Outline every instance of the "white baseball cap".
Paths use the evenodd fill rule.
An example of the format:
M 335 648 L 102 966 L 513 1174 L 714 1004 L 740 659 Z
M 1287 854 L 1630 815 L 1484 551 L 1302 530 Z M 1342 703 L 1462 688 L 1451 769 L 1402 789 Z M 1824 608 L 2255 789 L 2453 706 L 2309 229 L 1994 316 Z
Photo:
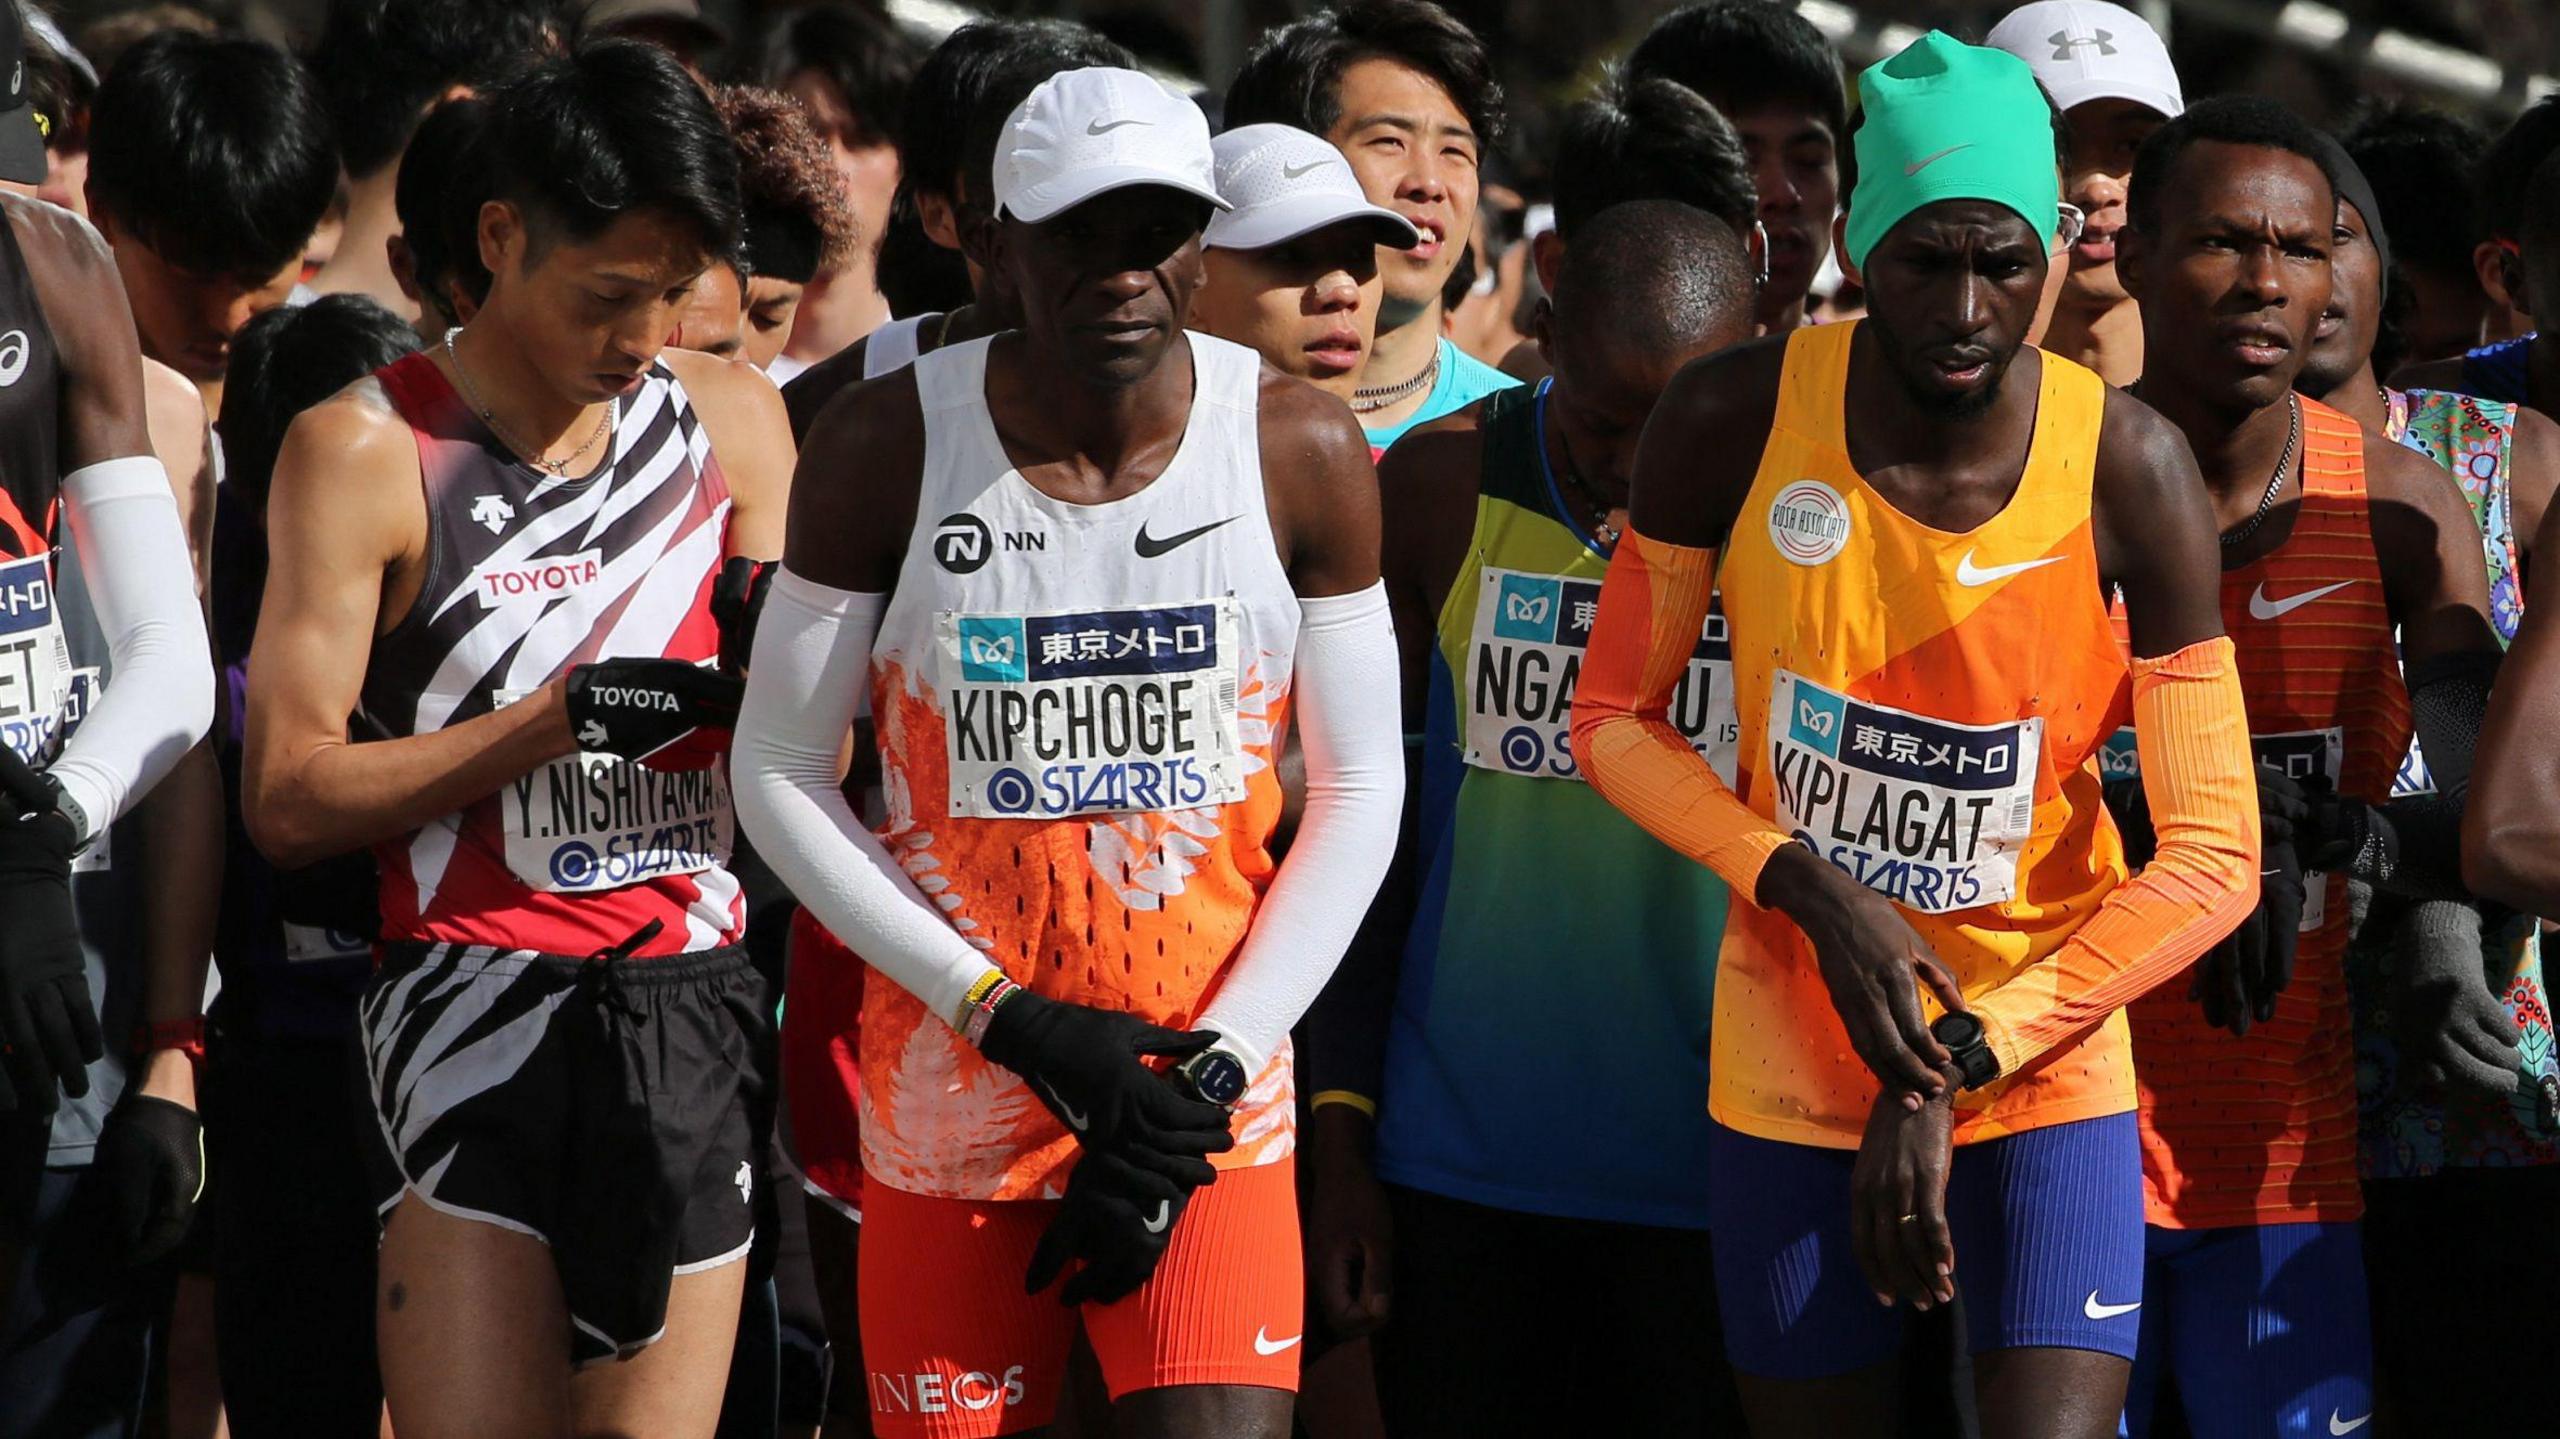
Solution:
M 1144 74 L 1128 69 L 1097 67 L 1060 72 L 1040 84 L 1007 118 L 999 139 L 991 177 L 996 213 L 1039 224 L 1102 193 L 1135 186 L 1164 186 L 1197 196 L 1223 211 L 1229 207 L 1216 190 L 1208 123 L 1199 108 Z
M 1209 247 L 1257 251 L 1339 223 L 1357 220 L 1374 232 L 1378 244 L 1406 250 L 1419 242 L 1419 230 L 1398 212 L 1370 203 L 1348 161 L 1334 145 L 1316 135 L 1282 124 L 1255 124 L 1228 130 L 1213 142 L 1216 189 L 1234 208 L 1211 217 L 1203 240 Z
M 2130 10 L 2104 0 L 2035 0 L 2008 13 L 1990 30 L 1985 43 L 2022 58 L 2064 111 L 2095 99 L 2124 99 L 2146 106 L 2169 118 L 2184 111 L 2182 88 L 2163 41 L 2147 22 Z

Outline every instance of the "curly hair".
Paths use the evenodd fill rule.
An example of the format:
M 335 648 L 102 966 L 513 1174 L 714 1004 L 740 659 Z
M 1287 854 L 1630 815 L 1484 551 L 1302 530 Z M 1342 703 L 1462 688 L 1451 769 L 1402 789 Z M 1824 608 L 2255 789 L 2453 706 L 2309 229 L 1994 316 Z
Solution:
M 738 151 L 740 192 L 746 220 L 746 257 L 749 273 L 802 283 L 843 264 L 859 238 L 856 217 L 837 177 L 828 151 L 799 101 L 772 89 L 729 84 L 714 89 L 713 102 Z

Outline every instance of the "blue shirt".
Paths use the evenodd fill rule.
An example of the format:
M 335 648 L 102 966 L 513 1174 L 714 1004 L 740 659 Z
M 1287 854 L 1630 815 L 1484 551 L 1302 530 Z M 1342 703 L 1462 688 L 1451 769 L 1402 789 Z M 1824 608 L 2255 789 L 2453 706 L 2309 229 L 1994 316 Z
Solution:
M 1438 375 L 1423 405 L 1407 418 L 1384 426 L 1364 427 L 1373 452 L 1381 453 L 1411 429 L 1459 410 L 1489 394 L 1521 384 L 1519 379 L 1476 360 L 1443 336 L 1439 341 Z

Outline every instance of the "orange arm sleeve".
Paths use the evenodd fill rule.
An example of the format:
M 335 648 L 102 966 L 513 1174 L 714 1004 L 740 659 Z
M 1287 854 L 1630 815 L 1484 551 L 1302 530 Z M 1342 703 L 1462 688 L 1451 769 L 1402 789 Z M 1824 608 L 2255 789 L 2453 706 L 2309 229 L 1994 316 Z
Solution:
M 1717 551 L 1659 543 L 1629 529 L 1614 551 L 1578 681 L 1570 728 L 1576 763 L 1593 788 L 1654 836 L 1718 873 L 1739 897 L 1754 897 L 1760 870 L 1788 837 L 1746 805 L 1668 721 L 1668 706 L 1698 642 L 1710 603 Z
M 2219 636 L 2159 658 L 2133 660 L 2133 708 L 2145 789 L 2159 843 L 2153 862 L 2107 897 L 2096 913 L 2058 950 L 1972 1001 L 2003 1075 L 2012 1074 L 2189 965 L 2248 916 L 2258 900 L 2261 836 L 2247 723 L 2232 642 Z

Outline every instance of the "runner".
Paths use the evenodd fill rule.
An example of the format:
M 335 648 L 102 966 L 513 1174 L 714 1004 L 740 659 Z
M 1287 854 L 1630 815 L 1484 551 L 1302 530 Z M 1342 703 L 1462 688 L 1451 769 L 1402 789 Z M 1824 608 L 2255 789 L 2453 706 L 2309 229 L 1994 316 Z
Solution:
M 2041 344 L 2045 349 L 2093 368 L 2112 385 L 2127 385 L 2144 372 L 2139 310 L 2118 274 L 2117 249 L 2136 156 L 2145 138 L 2184 108 L 2181 84 L 2161 38 L 2139 14 L 2104 0 L 2036 0 L 2007 13 L 1985 40 L 2025 60 L 2066 117 L 2070 169 L 2064 195 L 2084 216 L 2084 226 L 2070 250 L 2069 274 Z
M 1228 127 L 1274 122 L 1322 136 L 1346 154 L 1372 202 L 1395 209 L 1424 233 L 1421 244 L 1381 261 L 1385 277 L 1376 338 L 1352 404 L 1377 454 L 1416 425 L 1438 418 L 1516 381 L 1468 355 L 1443 336 L 1444 288 L 1467 250 L 1478 213 L 1479 163 L 1501 128 L 1503 96 L 1482 40 L 1430 0 L 1347 0 L 1262 37 L 1229 87 L 1223 113 Z
M 2493 304 L 2507 313 L 2491 316 L 2489 340 L 2459 357 L 2408 367 L 2391 378 L 2404 387 L 2450 390 L 2522 405 L 2560 392 L 2560 359 L 2534 343 L 2531 325 L 2534 267 L 2543 262 L 2528 259 L 2529 230 L 2560 197 L 2560 176 L 2544 183 L 2548 158 L 2560 148 L 2560 97 L 2548 97 L 2520 113 L 2479 161 L 2473 173 L 2480 240 L 2473 254 L 2478 277 Z
M 2199 456 L 2222 530 L 2221 607 L 2239 653 L 2267 821 L 2265 905 L 2184 984 L 2167 984 L 2130 1007 L 2140 1076 L 2149 1236 L 2141 1355 L 2127 1405 L 2130 1433 L 2149 1434 L 2164 1374 L 2200 1438 L 2356 1428 L 2372 1415 L 2371 1343 L 2357 1230 L 2353 1046 L 2344 962 L 2349 877 L 2405 894 L 2459 897 L 2453 865 L 2460 791 L 2384 805 L 2416 719 L 2455 774 L 2467 769 L 2477 720 L 2445 718 L 2483 701 L 2496 653 L 2475 529 L 2440 469 L 2291 390 L 2331 301 L 2336 147 L 2285 109 L 2258 99 L 2217 98 L 2157 131 L 2138 157 L 2122 271 L 2141 308 L 2150 367 L 2136 393 L 2178 424 Z M 2369 278 L 2378 258 L 2366 245 L 2349 262 Z
M 345 1088 L 356 1064 L 356 1003 L 371 973 L 378 884 L 370 858 L 358 852 L 308 870 L 278 874 L 252 848 L 239 814 L 246 663 L 268 567 L 263 515 L 277 451 L 293 416 L 414 348 L 414 331 L 365 296 L 331 296 L 262 314 L 238 335 L 221 420 L 228 470 L 219 492 L 212 611 L 224 692 L 214 742 L 227 795 L 220 921 L 212 947 L 223 978 L 205 1070 L 208 1157 L 217 1174 L 212 1252 L 221 1391 L 230 1433 L 239 1439 L 368 1433 L 377 1427 L 383 1399 L 374 1343 L 375 1227 L 364 1160 L 367 1134 Z
M 2512 1323 L 2477 1302 L 2482 1294 L 2560 1292 L 2560 1235 L 2542 1220 L 2560 1191 L 2560 1076 L 2534 920 L 2505 910 L 2489 924 L 2469 901 L 2375 895 L 2346 957 L 2356 1021 L 2356 1063 L 2366 1212 L 2362 1226 L 2372 1312 L 2378 1410 L 2392 1428 L 2454 1419 L 2443 1399 L 2457 1398 L 2466 1423 L 2486 1428 L 2530 1428 L 2537 1420 L 2502 1399 L 2509 1375 L 2536 1361 Z M 2381 390 L 2363 353 L 2384 310 L 2382 276 L 2405 277 L 2396 242 L 2368 229 L 2360 169 L 2342 156 L 2334 296 L 2298 385 L 2309 394 L 2354 363 L 2328 391 L 2337 408 L 2451 471 L 2483 533 L 2492 625 L 2505 642 L 2520 621 L 2521 535 L 2539 520 L 2560 467 L 2560 434 L 2539 412 L 2447 392 Z M 2394 784 L 2394 800 L 2435 790 L 2423 756 L 2414 746 Z
M 1388 1320 L 1376 1351 L 1388 1431 L 1403 1436 L 1563 1433 L 1604 1406 L 1624 1433 L 1740 1433 L 1741 1413 L 1722 1364 L 1706 1232 L 1706 1045 L 1712 970 L 1686 962 L 1724 924 L 1725 888 L 1714 875 L 1653 841 L 1577 780 L 1565 736 L 1578 653 L 1623 508 L 1636 437 L 1658 392 L 1684 361 L 1750 338 L 1755 291 L 1751 262 L 1731 228 L 1686 204 L 1646 199 L 1581 218 L 1554 296 L 1534 321 L 1555 376 L 1413 431 L 1383 468 L 1385 580 L 1399 622 L 1408 731 L 1423 732 L 1422 811 L 1353 953 L 1308 1020 L 1305 1072 L 1315 1108 L 1307 1140 L 1309 1231 L 1318 1314 L 1346 1337 Z M 1682 711 L 1691 741 L 1731 771 L 1732 713 L 1720 621 L 1712 620 Z M 1643 1349 L 1684 1356 L 1682 1383 L 1627 1387 L 1620 1364 Z
M 1288 126 L 1265 124 L 1230 129 L 1214 141 L 1216 191 L 1233 207 L 1212 217 L 1204 233 L 1204 285 L 1192 308 L 1191 321 L 1200 331 L 1257 351 L 1270 366 L 1353 404 L 1373 339 L 1382 289 L 1379 250 L 1404 251 L 1419 240 L 1419 231 L 1398 212 L 1369 203 L 1347 160 L 1327 141 Z
M 380 1350 L 392 1421 L 404 1438 L 587 1432 L 706 1434 L 717 1411 L 739 1307 L 767 1091 L 769 996 L 737 945 L 745 916 L 723 862 L 731 823 L 717 755 L 739 682 L 700 667 L 718 648 L 706 597 L 724 555 L 775 551 L 790 453 L 778 396 L 745 369 L 660 350 L 697 277 L 738 243 L 735 149 L 699 86 L 660 50 L 609 40 L 539 64 L 491 95 L 487 152 L 495 168 L 477 232 L 495 279 L 473 324 L 303 415 L 285 438 L 267 514 L 273 562 L 250 670 L 243 809 L 251 839 L 280 868 L 371 845 L 380 861 L 383 959 L 362 1008 L 382 1219 Z
M 1757 313 L 1764 333 L 1778 335 L 1808 322 L 1808 295 L 1831 252 L 1840 188 L 1839 148 L 1848 129 L 1839 55 L 1820 31 L 1790 7 L 1751 0 L 1718 0 L 1677 10 L 1657 21 L 1626 61 L 1626 79 L 1666 78 L 1698 93 L 1730 122 L 1749 158 L 1767 271 Z
M 415 326 L 422 344 L 437 344 L 447 330 L 467 324 L 487 295 L 490 278 L 477 248 L 477 217 L 485 199 L 485 173 L 473 150 L 486 117 L 487 103 L 473 96 L 441 103 L 424 118 L 404 151 L 397 178 L 396 203 L 401 230 L 388 241 L 391 268 L 416 312 Z
M 697 280 L 668 344 L 725 360 L 738 360 L 742 355 L 747 335 L 747 268 L 742 249 L 732 263 L 715 265 Z
M 300 61 L 262 41 L 167 30 L 137 43 L 109 72 L 92 115 L 87 195 L 90 215 L 113 250 L 146 356 L 171 366 L 196 383 L 208 411 L 218 413 L 230 339 L 254 316 L 285 303 L 299 281 L 302 250 L 336 190 L 337 168 L 331 125 L 314 79 Z M 220 206 L 203 203 L 208 194 L 225 197 Z
M 330 5 L 318 42 L 310 52 L 311 72 L 328 107 L 346 180 L 344 218 L 333 255 L 307 282 L 312 293 L 363 293 L 412 321 L 418 318 L 417 304 L 401 281 L 391 243 L 403 232 L 395 195 L 404 151 L 426 115 L 456 90 L 486 89 L 557 47 L 558 37 L 548 8 L 518 0 L 361 0 Z
M 2470 122 L 2437 109 L 2402 101 L 2377 103 L 2361 111 L 2339 138 L 2373 190 L 2379 209 L 2371 220 L 2391 237 L 2394 265 L 2390 283 L 2397 315 L 2378 341 L 2373 359 L 2376 375 L 2389 376 L 2407 364 L 2457 357 L 2480 343 L 2493 306 L 2473 266 L 2474 230 L 2472 172 L 2490 144 L 2486 134 Z
M 1127 1435 L 1286 1434 L 1302 1329 L 1287 1031 L 1337 961 L 1391 849 L 1397 770 L 1388 625 L 1374 565 L 1376 484 L 1340 405 L 1230 345 L 1182 331 L 1213 197 L 1211 145 L 1198 109 L 1133 71 L 1088 68 L 1046 80 L 1011 117 L 996 155 L 991 252 L 1022 298 L 1024 330 L 951 348 L 837 398 L 812 434 L 795 540 L 760 627 L 739 756 L 748 822 L 795 893 L 876 969 L 861 1024 L 864 1169 L 863 1336 L 876 1425 L 885 1434 L 984 1435 L 1039 1429 L 1054 1412 L 1077 1305 Z M 890 817 L 875 837 L 843 800 L 841 746 L 866 683 L 877 711 Z M 1292 717 L 1307 747 L 1311 801 L 1285 865 L 1268 857 L 1279 798 L 1270 758 Z
M 1725 1332 L 1756 1435 L 1890 1433 L 1900 1317 L 1879 1304 L 1963 1302 L 1985 1433 L 2113 1435 L 2142 1303 L 2139 1151 L 2123 1003 L 2179 969 L 2250 911 L 2258 839 L 2233 653 L 2202 591 L 2213 571 L 2211 524 L 2185 448 L 2170 425 L 2070 362 L 2023 347 L 2060 212 L 2046 102 L 2022 62 L 1933 33 L 1866 72 L 1845 256 L 1871 298 L 1869 319 L 1742 347 L 1688 367 L 1655 408 L 1636 467 L 1631 528 L 1615 553 L 1575 703 L 1574 756 L 1603 796 L 1751 899 L 1729 914 L 1716 980 L 1709 1213 Z M 2154 814 L 2170 816 L 2154 862 L 2129 879 L 2091 762 L 2111 727 L 2126 668 L 2105 611 L 2112 584 L 2133 616 L 2135 726 L 2175 755 L 2146 774 Z M 1668 718 L 1707 612 L 1710 579 L 1721 587 L 1734 668 L 1739 784 L 1729 789 Z M 1925 1023 L 1922 989 L 1952 1011 Z
M 991 223 L 990 195 L 995 143 L 1014 108 L 1041 82 L 1068 69 L 1135 66 L 1128 52 L 1080 25 L 1058 20 L 978 20 L 956 30 L 925 60 L 908 92 L 901 143 L 901 193 L 921 214 L 935 242 L 969 254 L 973 233 Z M 788 381 L 784 390 L 796 438 L 805 439 L 820 410 L 839 391 L 856 382 L 888 374 L 941 346 L 984 337 L 1019 325 L 1019 310 L 1002 273 L 974 254 L 967 262 L 975 299 L 952 312 L 903 315 Z
M 827 151 L 796 102 L 776 92 L 743 86 L 723 86 L 714 92 L 714 102 L 739 145 L 741 198 L 745 209 L 745 358 L 760 369 L 769 369 L 788 339 L 804 291 L 817 274 L 845 267 L 859 239 L 854 216 L 828 162 Z

